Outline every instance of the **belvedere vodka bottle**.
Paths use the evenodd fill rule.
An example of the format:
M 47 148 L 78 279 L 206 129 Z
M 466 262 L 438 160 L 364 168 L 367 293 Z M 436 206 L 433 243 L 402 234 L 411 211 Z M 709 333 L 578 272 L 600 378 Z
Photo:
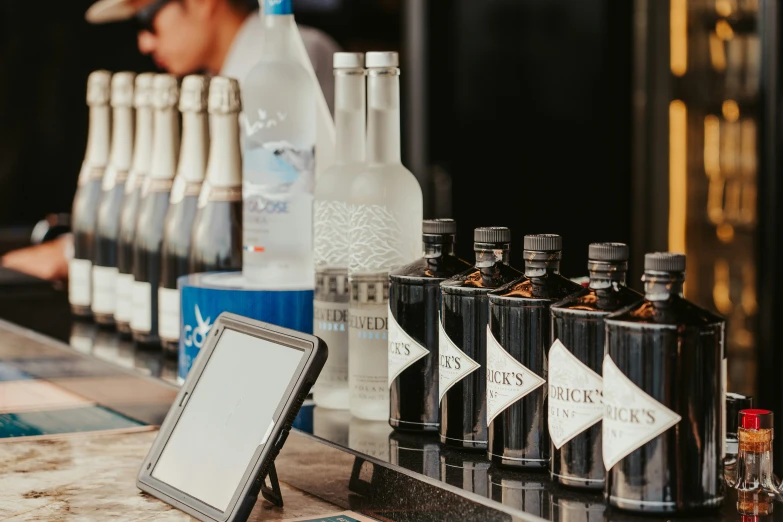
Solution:
M 136 110 L 136 119 L 133 156 L 130 172 L 124 188 L 124 194 L 121 210 L 118 235 L 116 289 L 116 303 L 114 317 L 116 328 L 121 335 L 130 336 L 131 332 L 130 325 L 132 314 L 132 289 L 134 281 L 133 270 L 133 249 L 137 216 L 143 180 L 149 169 L 151 161 L 153 132 L 153 115 L 152 98 L 154 73 L 143 73 L 136 76 L 134 95 L 134 106 Z
M 176 77 L 166 74 L 157 74 L 154 80 L 155 127 L 151 168 L 145 179 L 137 218 L 133 258 L 134 281 L 132 292 L 133 312 L 131 322 L 133 338 L 139 343 L 154 344 L 159 343 L 158 326 L 158 288 L 160 283 L 161 255 L 164 222 L 170 201 L 170 193 L 175 175 L 179 142 L 179 127 L 177 110 L 178 86 Z
M 209 134 L 207 108 L 208 79 L 203 76 L 191 75 L 184 78 L 181 85 L 179 107 L 182 117 L 182 142 L 176 176 L 172 187 L 169 206 L 164 224 L 162 249 L 161 278 L 158 293 L 158 309 L 159 333 L 163 350 L 172 353 L 177 353 L 180 333 L 180 298 L 177 286 L 177 278 L 188 273 L 189 254 L 193 224 L 196 213 L 198 200 L 206 170 Z
M 474 248 L 476 259 L 474 267 L 441 283 L 441 311 L 439 349 L 440 442 L 453 447 L 474 450 L 487 450 L 487 408 L 486 391 L 487 333 L 489 308 L 488 293 L 518 278 L 522 274 L 517 270 L 508 266 L 511 236 L 510 229 L 503 227 L 485 227 L 474 230 Z
M 645 297 L 643 301 L 614 313 L 605 319 L 606 329 L 605 357 L 603 362 L 604 412 L 602 423 L 602 452 L 607 475 L 605 494 L 611 506 L 638 512 L 683 513 L 721 506 L 724 494 L 722 460 L 724 452 L 723 413 L 725 401 L 725 320 L 685 300 L 683 295 L 686 261 L 685 255 L 670 253 L 646 254 L 644 275 Z
M 243 188 L 244 208 L 243 231 L 243 274 L 251 282 L 278 289 L 313 289 L 312 216 L 314 181 L 314 146 L 316 139 L 316 89 L 306 69 L 299 63 L 296 42 L 299 37 L 292 12 L 291 0 L 264 0 L 264 37 L 260 61 L 250 72 L 243 86 Z
M 548 425 L 551 442 L 551 475 L 553 481 L 568 486 L 596 489 L 603 489 L 605 474 L 601 450 L 601 419 L 603 415 L 601 364 L 604 356 L 605 331 L 604 318 L 611 313 L 642 300 L 640 294 L 626 287 L 625 282 L 629 252 L 627 245 L 620 243 L 594 243 L 589 246 L 588 259 L 589 285 L 582 292 L 551 307 L 553 345 L 549 348 L 548 366 Z
M 74 256 L 69 262 L 69 301 L 73 315 L 90 318 L 92 298 L 91 281 L 98 207 L 101 195 L 102 178 L 108 162 L 110 139 L 110 85 L 111 73 L 101 70 L 90 74 L 87 87 L 87 103 L 90 108 L 88 140 L 86 152 L 79 176 L 72 209 L 72 227 L 74 242 Z
M 321 174 L 315 189 L 314 216 L 314 258 L 316 273 L 314 305 L 314 334 L 325 340 L 329 348 L 329 357 L 313 389 L 313 398 L 318 407 L 349 409 L 348 382 L 348 319 L 349 297 L 348 274 L 350 211 L 350 185 L 363 168 L 365 156 L 366 85 L 363 53 L 334 53 L 335 94 L 335 122 L 337 129 L 336 163 Z
M 133 142 L 133 85 L 135 74 L 130 72 L 120 72 L 113 75 L 111 82 L 111 103 L 113 110 L 112 142 L 108 165 L 103 178 L 101 200 L 99 206 L 95 245 L 95 256 L 92 272 L 92 310 L 95 321 L 100 324 L 113 325 L 116 300 L 117 248 L 120 214 L 124 193 L 126 180 L 131 165 Z
M 366 65 L 368 69 L 368 123 L 366 167 L 351 185 L 351 199 L 349 279 L 350 290 L 349 327 L 349 374 L 350 410 L 353 415 L 365 419 L 387 421 L 389 416 L 388 359 L 388 337 L 387 328 L 389 285 L 389 272 L 420 257 L 423 213 L 421 188 L 413 174 L 402 165 L 400 154 L 399 74 L 397 52 L 374 52 L 366 54 Z
M 240 148 L 238 116 L 241 109 L 239 84 L 236 80 L 218 76 L 211 79 L 209 90 L 209 109 L 213 137 L 211 141 L 206 177 L 198 202 L 198 207 L 193 226 L 190 248 L 189 269 L 190 273 L 214 271 L 242 270 L 242 161 Z
M 550 305 L 582 290 L 582 286 L 560 275 L 559 268 L 562 255 L 562 238 L 558 234 L 525 235 L 524 243 L 525 275 L 489 295 L 489 324 L 487 328 L 487 360 L 486 364 L 487 390 L 488 454 L 494 463 L 512 467 L 545 468 L 549 463 L 549 438 L 546 424 L 547 400 L 546 380 L 547 376 L 546 354 L 551 344 Z
M 388 323 L 389 331 L 388 358 L 389 370 L 390 402 L 389 424 L 397 430 L 437 432 L 440 420 L 438 394 L 438 357 L 440 297 L 440 283 L 470 268 L 470 264 L 454 255 L 456 232 L 456 223 L 450 219 L 423 221 L 423 239 L 424 257 L 390 274 L 389 309 Z

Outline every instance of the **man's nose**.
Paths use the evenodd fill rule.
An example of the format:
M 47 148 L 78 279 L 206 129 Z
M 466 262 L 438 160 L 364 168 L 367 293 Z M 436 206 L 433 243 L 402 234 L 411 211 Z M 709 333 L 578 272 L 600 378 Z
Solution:
M 138 34 L 138 45 L 139 51 L 143 54 L 149 54 L 154 51 L 156 39 L 154 34 L 148 31 L 140 31 Z

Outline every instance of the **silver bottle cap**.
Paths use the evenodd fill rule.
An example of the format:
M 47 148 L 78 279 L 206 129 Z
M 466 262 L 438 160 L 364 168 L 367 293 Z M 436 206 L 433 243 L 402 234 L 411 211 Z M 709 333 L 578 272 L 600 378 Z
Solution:
M 394 52 L 368 52 L 366 55 L 366 68 L 395 68 L 399 66 L 399 60 L 398 53 Z
M 177 106 L 179 96 L 177 79 L 173 75 L 167 74 L 157 74 L 154 79 L 153 83 L 154 93 L 154 106 L 158 109 L 167 109 Z
M 215 114 L 223 114 L 236 113 L 241 111 L 241 106 L 240 89 L 238 81 L 232 78 L 220 76 L 216 76 L 211 79 L 209 90 L 209 112 Z
M 109 103 L 110 97 L 110 88 L 111 72 L 104 70 L 98 70 L 91 73 L 88 78 L 87 87 L 87 95 L 86 99 L 88 105 L 104 105 Z
M 153 104 L 153 85 L 155 74 L 153 73 L 142 73 L 137 75 L 135 81 L 134 104 L 135 108 L 142 108 L 151 107 Z
M 207 110 L 207 104 L 209 81 L 205 76 L 199 75 L 188 75 L 183 79 L 180 91 L 179 110 L 182 112 L 203 112 Z
M 111 83 L 111 103 L 112 107 L 131 107 L 133 104 L 134 83 L 135 73 L 125 71 L 116 73 L 112 76 Z
M 364 66 L 365 57 L 364 53 L 342 52 L 336 52 L 333 56 L 333 67 L 336 69 L 350 69 L 363 68 Z

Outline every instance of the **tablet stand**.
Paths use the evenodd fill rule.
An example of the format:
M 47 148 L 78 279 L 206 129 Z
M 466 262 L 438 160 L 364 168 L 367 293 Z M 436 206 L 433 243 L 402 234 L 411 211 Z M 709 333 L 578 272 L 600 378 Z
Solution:
M 276 472 L 274 461 L 273 461 L 270 466 L 267 474 L 262 483 L 261 490 L 263 498 L 278 507 L 283 507 L 283 500 Z M 267 477 L 270 482 L 270 486 L 267 486 Z

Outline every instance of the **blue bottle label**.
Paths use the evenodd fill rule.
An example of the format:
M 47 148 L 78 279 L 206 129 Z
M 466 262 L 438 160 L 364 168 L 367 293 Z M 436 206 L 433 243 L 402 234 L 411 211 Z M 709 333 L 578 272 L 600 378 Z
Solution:
M 264 0 L 264 15 L 289 15 L 293 14 L 292 5 L 292 0 Z

